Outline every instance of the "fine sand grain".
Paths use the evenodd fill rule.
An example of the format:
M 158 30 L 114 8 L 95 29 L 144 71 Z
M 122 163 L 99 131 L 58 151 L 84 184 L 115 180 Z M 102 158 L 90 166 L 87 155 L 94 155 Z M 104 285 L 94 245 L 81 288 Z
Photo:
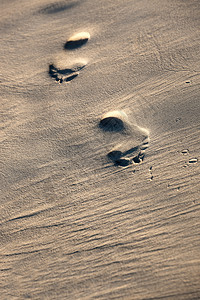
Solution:
M 200 299 L 200 134 L 200 0 L 142 0 L 138 1 L 110 0 L 62 0 L 0 0 L 1 47 L 0 51 L 1 87 L 0 183 L 1 187 L 0 216 L 0 300 L 28 299 L 69 300 L 110 299 L 136 300 L 145 299 L 168 299 L 189 300 Z

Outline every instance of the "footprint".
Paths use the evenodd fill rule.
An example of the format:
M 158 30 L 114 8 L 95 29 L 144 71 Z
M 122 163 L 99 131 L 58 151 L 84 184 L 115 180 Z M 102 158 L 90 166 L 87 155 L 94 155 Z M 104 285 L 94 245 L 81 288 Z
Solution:
M 127 166 L 131 164 L 137 164 L 143 161 L 145 156 L 145 152 L 149 145 L 149 131 L 136 125 L 131 123 L 128 119 L 128 116 L 122 111 L 112 111 L 102 116 L 99 123 L 99 127 L 103 134 L 103 139 L 105 143 L 107 151 L 107 157 L 116 165 Z
M 82 32 L 78 33 L 70 37 L 68 41 L 65 43 L 64 48 L 66 50 L 73 50 L 77 48 L 79 48 L 85 44 L 87 43 L 87 42 L 90 38 L 90 34 L 87 32 Z
M 63 81 L 68 82 L 72 80 L 78 76 L 79 75 L 79 71 L 83 69 L 85 67 L 86 63 L 86 61 L 80 61 L 80 62 L 72 64 L 71 66 L 67 67 L 65 63 L 63 62 L 62 61 L 59 65 L 61 66 L 57 66 L 53 64 L 50 64 L 49 67 L 49 75 L 57 81 L 57 82 L 62 83 Z
M 194 164 L 198 162 L 198 159 L 197 158 L 193 158 L 189 160 L 190 165 L 191 164 Z

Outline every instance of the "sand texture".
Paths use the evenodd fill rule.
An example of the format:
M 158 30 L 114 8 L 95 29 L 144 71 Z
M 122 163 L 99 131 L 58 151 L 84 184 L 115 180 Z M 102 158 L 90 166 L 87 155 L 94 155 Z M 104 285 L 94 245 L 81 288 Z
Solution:
M 1 110 L 0 161 L 1 165 L 0 178 L 1 191 L 0 211 L 0 300 L 32 299 L 37 300 L 69 299 L 74 300 L 101 300 L 118 299 L 129 300 L 166 299 L 187 300 L 200 299 L 200 46 L 200 0 L 194 0 L 52 0 L 0 0 L 0 30 L 1 36 L 0 59 L 1 77 L 0 86 Z

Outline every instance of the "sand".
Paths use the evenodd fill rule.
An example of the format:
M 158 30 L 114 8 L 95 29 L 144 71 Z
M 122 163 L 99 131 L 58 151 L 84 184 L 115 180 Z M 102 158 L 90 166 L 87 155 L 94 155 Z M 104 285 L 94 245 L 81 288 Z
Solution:
M 200 119 L 200 29 L 200 2 L 196 0 L 151 0 L 130 1 L 116 0 L 73 0 L 69 1 L 43 0 L 1 0 L 0 5 L 1 46 L 0 50 L 1 84 L 1 160 L 0 241 L 1 245 L 0 270 L 0 300 L 21 299 L 128 299 L 200 299 L 200 157 L 199 153 Z

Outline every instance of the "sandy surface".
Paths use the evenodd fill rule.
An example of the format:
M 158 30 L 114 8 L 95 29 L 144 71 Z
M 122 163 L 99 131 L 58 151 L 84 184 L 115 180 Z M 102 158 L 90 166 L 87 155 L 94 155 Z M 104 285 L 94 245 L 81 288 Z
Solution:
M 1 141 L 0 262 L 0 299 L 130 299 L 200 299 L 200 156 L 199 152 L 200 120 L 200 26 L 200 0 L 139 0 L 93 0 L 56 1 L 42 0 L 0 0 L 1 46 L 0 50 L 1 82 Z

